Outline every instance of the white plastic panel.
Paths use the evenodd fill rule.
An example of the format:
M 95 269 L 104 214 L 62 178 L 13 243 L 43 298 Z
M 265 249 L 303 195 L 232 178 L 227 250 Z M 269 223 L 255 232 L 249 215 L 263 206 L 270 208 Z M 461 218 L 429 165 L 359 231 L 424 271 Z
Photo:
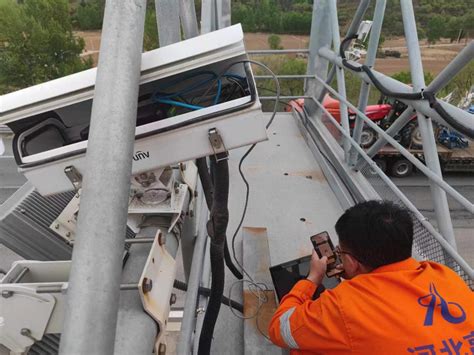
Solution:
M 260 110 L 260 105 L 255 105 L 242 112 L 219 117 L 175 130 L 137 140 L 135 141 L 134 156 L 139 152 L 146 152 L 146 158 L 133 161 L 132 174 L 138 173 L 197 158 L 214 154 L 208 138 L 208 131 L 213 128 L 217 128 L 227 149 L 232 149 L 266 140 L 267 136 L 265 126 L 267 118 Z M 74 166 L 78 172 L 84 175 L 86 165 L 85 152 L 61 160 L 30 168 L 19 169 L 43 196 L 71 190 L 73 187 L 63 170 L 70 165 Z
M 160 78 L 164 78 L 169 76 L 240 55 L 245 54 L 242 29 L 240 24 L 183 41 L 142 54 L 141 73 L 140 85 Z M 96 77 L 97 68 L 88 70 L 0 96 L 0 124 L 4 124 L 18 120 L 31 115 L 37 114 L 87 100 L 92 98 Z

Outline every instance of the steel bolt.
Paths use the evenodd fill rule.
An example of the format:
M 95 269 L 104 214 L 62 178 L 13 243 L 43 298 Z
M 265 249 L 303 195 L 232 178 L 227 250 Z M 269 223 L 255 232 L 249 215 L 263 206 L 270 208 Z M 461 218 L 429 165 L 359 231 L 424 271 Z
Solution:
M 161 233 L 160 234 L 158 238 L 158 241 L 160 246 L 164 245 L 166 242 L 166 235 L 165 235 Z
M 31 333 L 30 329 L 26 328 L 22 328 L 20 331 L 20 334 L 29 338 L 33 341 L 35 342 L 38 340 L 34 338 Z
M 147 278 L 144 278 L 142 285 L 142 289 L 143 293 L 147 293 L 151 291 L 153 286 L 152 280 Z
M 170 306 L 175 304 L 177 300 L 177 297 L 175 293 L 172 293 L 170 297 Z
M 12 296 L 13 296 L 14 292 L 9 290 L 5 290 L 3 291 L 2 292 L 2 297 L 4 298 L 8 298 Z
M 66 234 L 66 237 L 70 237 L 71 235 L 70 231 L 69 233 L 68 231 Z
M 54 228 L 57 229 L 59 229 L 59 224 L 55 224 Z
M 22 208 L 20 209 L 20 213 L 25 214 L 26 212 L 26 210 Z
M 205 313 L 205 308 L 203 307 L 198 308 L 196 310 L 196 314 L 198 315 L 204 313 Z

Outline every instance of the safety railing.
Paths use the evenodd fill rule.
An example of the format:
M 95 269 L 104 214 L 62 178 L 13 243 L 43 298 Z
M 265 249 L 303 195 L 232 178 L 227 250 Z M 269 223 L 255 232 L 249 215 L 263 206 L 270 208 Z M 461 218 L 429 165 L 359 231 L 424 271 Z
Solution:
M 377 84 L 366 72 L 348 69 L 339 54 L 341 45 L 344 50 L 348 43 L 340 40 L 336 1 L 320 0 L 315 2 L 309 49 L 263 50 L 249 51 L 249 55 L 265 55 L 309 53 L 307 75 L 276 75 L 280 81 L 294 79 L 305 80 L 305 94 L 300 96 L 280 96 L 279 100 L 305 99 L 303 125 L 308 131 L 321 129 L 314 122 L 322 122 L 333 133 L 333 137 L 342 148 L 344 161 L 340 162 L 353 171 L 360 171 L 373 186 L 382 198 L 388 198 L 404 205 L 412 212 L 415 223 L 414 251 L 421 258 L 437 261 L 448 265 L 458 272 L 469 285 L 474 289 L 474 269 L 461 257 L 457 251 L 450 213 L 447 201 L 447 194 L 474 216 L 474 204 L 445 181 L 442 176 L 431 119 L 426 117 L 435 118 L 446 126 L 444 119 L 433 109 L 425 98 L 402 100 L 408 107 L 388 129 L 384 130 L 370 119 L 364 112 L 367 105 L 370 87 Z M 411 1 L 401 1 L 401 7 L 408 48 L 413 87 L 408 86 L 373 70 L 387 0 L 376 0 L 373 23 L 365 63 L 377 81 L 386 87 L 388 91 L 396 93 L 411 93 L 415 91 L 438 92 L 473 58 L 474 42 L 465 47 L 450 64 L 425 88 L 420 52 L 413 9 Z M 435 228 L 410 200 L 372 159 L 387 143 L 428 178 L 439 231 Z M 413 110 L 416 110 L 423 142 L 423 154 L 426 166 L 421 160 L 393 138 L 413 117 Z M 353 104 L 346 99 L 344 70 L 353 71 L 361 80 L 361 87 L 358 105 Z M 449 104 L 440 102 L 443 109 L 467 128 L 473 121 L 469 114 Z M 361 1 L 348 31 L 346 37 L 354 36 L 370 1 Z M 329 92 L 340 101 L 340 122 L 322 104 L 324 96 Z M 367 151 L 360 146 L 361 133 L 364 125 L 376 132 L 378 139 Z M 356 114 L 356 120 L 352 132 L 349 124 L 348 108 Z M 264 75 L 256 75 L 255 80 L 266 80 L 272 77 Z M 275 100 L 275 96 L 262 96 L 260 100 Z M 330 85 L 335 77 L 337 78 L 337 90 Z M 360 64 L 349 62 L 351 67 L 360 68 Z M 329 63 L 333 65 L 328 74 Z M 332 43 L 334 50 L 330 49 Z

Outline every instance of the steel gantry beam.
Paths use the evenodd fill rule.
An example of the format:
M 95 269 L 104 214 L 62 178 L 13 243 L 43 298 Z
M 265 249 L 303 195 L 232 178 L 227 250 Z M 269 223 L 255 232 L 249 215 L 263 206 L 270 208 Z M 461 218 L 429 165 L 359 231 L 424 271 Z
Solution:
M 378 49 L 380 36 L 382 28 L 386 5 L 386 0 L 377 0 L 374 12 L 373 21 L 366 57 L 365 61 L 365 65 L 372 69 L 375 64 L 376 56 Z M 361 85 L 358 107 L 360 111 L 365 112 L 368 101 L 370 89 L 370 85 L 362 80 Z M 360 143 L 361 136 L 364 124 L 362 119 L 358 116 L 356 118 L 353 134 L 353 138 L 356 142 Z M 357 158 L 357 152 L 352 148 L 349 160 L 349 165 L 353 166 L 356 162 Z
M 425 89 L 424 73 L 422 63 L 415 19 L 412 1 L 401 0 L 401 5 L 402 15 L 410 65 L 413 88 L 413 92 L 419 92 Z M 433 182 L 430 182 L 431 193 L 439 229 L 441 233 L 452 246 L 456 249 L 456 242 L 450 213 L 446 193 L 442 189 Z M 426 165 L 437 175 L 442 178 L 442 174 L 437 149 L 432 122 L 430 117 L 425 115 L 421 112 L 417 112 L 418 123 L 423 142 L 423 148 Z
M 474 57 L 474 41 L 471 41 L 438 75 L 427 87 L 426 90 L 434 92 L 438 92 L 446 86 Z M 392 137 L 396 135 L 412 118 L 415 113 L 413 107 L 409 106 L 405 110 L 389 128 L 385 132 Z M 386 139 L 381 135 L 376 142 L 371 146 L 367 152 L 367 154 L 371 157 L 375 156 L 380 149 L 387 143 Z M 362 160 L 356 164 L 355 170 L 360 170 L 365 166 L 366 162 Z
M 432 108 L 427 100 L 414 100 L 400 99 L 400 101 L 414 108 L 417 112 L 421 112 L 422 114 L 431 118 L 444 125 L 448 125 L 438 113 Z M 460 124 L 466 127 L 472 127 L 474 120 L 470 113 L 440 100 L 440 104 L 443 108 L 450 116 L 455 118 Z M 413 88 L 379 72 L 372 70 L 373 75 L 390 91 L 404 93 L 413 93 Z M 343 66 L 342 59 L 334 52 L 328 48 L 319 48 L 319 55 L 333 63 L 339 66 Z M 365 72 L 355 72 L 354 74 L 358 76 L 363 80 L 369 83 L 373 83 Z M 348 61 L 353 67 L 359 67 L 362 65 L 352 61 Z

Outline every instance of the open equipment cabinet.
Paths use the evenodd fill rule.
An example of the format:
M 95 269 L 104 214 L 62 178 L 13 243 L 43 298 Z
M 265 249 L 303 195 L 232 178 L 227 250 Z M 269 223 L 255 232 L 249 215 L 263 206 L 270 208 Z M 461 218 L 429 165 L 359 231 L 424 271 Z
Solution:
M 142 54 L 141 74 L 139 91 L 132 173 L 134 175 L 184 161 L 225 152 L 230 149 L 255 143 L 267 139 L 265 124 L 252 72 L 244 46 L 242 29 L 239 24 L 148 52 Z M 64 170 L 73 168 L 80 176 L 85 167 L 85 155 L 87 147 L 94 90 L 97 69 L 95 68 L 4 95 L 1 99 L 0 123 L 6 124 L 14 133 L 13 147 L 14 155 L 20 170 L 42 195 L 49 195 L 71 190 L 71 182 Z

